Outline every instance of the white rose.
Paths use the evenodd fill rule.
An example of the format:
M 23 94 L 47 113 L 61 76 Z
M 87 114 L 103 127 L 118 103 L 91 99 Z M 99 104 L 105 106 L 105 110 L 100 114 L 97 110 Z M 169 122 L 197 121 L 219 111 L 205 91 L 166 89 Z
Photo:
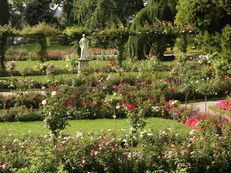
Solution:
M 57 94 L 57 92 L 56 91 L 52 91 L 51 95 L 54 96 L 58 95 Z
M 44 99 L 42 102 L 42 105 L 46 105 L 47 103 L 46 99 L 45 101 Z
M 194 136 L 195 135 L 195 131 L 193 130 L 192 129 L 189 133 L 190 136 Z
M 116 108 L 118 111 L 120 109 L 120 105 L 117 105 Z
M 110 74 L 106 79 L 107 81 L 111 79 L 111 78 Z

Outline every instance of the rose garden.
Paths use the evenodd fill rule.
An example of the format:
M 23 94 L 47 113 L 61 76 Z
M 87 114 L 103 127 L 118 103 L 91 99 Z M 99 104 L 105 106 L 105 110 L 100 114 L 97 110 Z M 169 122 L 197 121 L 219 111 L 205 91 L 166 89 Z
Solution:
M 68 0 L 15 0 L 11 1 L 4 0 L 0 2 L 0 173 L 67 173 L 71 172 L 84 173 L 113 173 L 119 172 L 123 173 L 180 172 L 218 172 L 225 173 L 231 172 L 231 27 L 231 7 L 229 2 L 224 0 L 205 1 L 195 0 L 152 0 L 148 1 L 138 0 L 98 0 L 94 1 Z M 82 66 L 82 61 L 88 65 Z M 57 10 L 61 10 L 57 16 Z

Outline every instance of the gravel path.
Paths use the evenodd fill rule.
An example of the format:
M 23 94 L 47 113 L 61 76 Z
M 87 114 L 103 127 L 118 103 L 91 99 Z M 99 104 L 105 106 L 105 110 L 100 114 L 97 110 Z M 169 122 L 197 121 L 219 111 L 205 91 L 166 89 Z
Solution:
M 190 106 L 197 109 L 201 112 L 205 112 L 205 102 L 197 102 L 188 104 Z M 210 106 L 214 106 L 221 101 L 223 100 L 218 100 L 216 101 L 208 101 L 207 104 L 207 109 L 208 113 L 215 113 L 209 109 Z
M 205 112 L 205 102 L 194 102 L 196 103 L 187 104 L 194 108 L 199 110 L 201 112 Z M 214 106 L 221 101 L 223 100 L 218 100 L 216 101 L 208 101 L 207 104 L 207 113 L 209 113 L 211 115 L 215 115 L 215 116 L 217 115 L 216 112 L 213 111 L 209 109 L 210 106 Z M 231 121 L 231 117 L 226 115 L 222 115 L 225 117 L 230 121 Z

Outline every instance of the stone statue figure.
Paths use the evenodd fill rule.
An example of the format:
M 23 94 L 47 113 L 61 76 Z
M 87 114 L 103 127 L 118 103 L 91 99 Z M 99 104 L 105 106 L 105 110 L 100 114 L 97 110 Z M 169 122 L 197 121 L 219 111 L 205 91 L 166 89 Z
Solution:
M 81 55 L 80 59 L 85 60 L 88 58 L 88 46 L 89 42 L 85 35 L 86 34 L 83 34 L 81 40 L 79 41 L 79 45 L 81 49 Z

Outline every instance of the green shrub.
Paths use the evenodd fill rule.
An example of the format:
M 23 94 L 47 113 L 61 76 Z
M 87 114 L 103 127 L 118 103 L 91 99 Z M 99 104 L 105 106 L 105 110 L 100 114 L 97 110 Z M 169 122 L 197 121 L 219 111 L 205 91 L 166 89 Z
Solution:
M 223 56 L 227 59 L 230 64 L 231 60 L 231 49 L 230 51 L 231 43 L 231 25 L 230 27 L 229 25 L 225 27 L 222 31 L 221 43 L 222 45 L 222 52 Z
M 12 62 L 8 62 L 7 65 L 7 70 L 11 71 L 11 72 L 15 70 L 16 66 L 15 62 L 16 63 L 15 61 L 10 61 Z
M 183 52 L 181 53 L 186 53 L 187 51 L 188 42 L 187 37 L 186 35 L 183 35 L 181 36 L 176 39 L 175 45 L 175 49 L 178 51 Z
M 192 131 L 188 134 L 184 135 L 176 132 L 172 129 L 164 129 L 157 133 L 152 129 L 139 132 L 135 140 L 136 144 L 134 148 L 130 140 L 130 134 L 127 132 L 123 132 L 120 138 L 114 138 L 113 132 L 87 133 L 78 132 L 75 137 L 65 136 L 59 137 L 56 147 L 53 147 L 52 139 L 50 135 L 40 136 L 33 136 L 28 133 L 18 136 L 0 136 L 0 155 L 1 165 L 0 169 L 2 173 L 11 172 L 42 172 L 58 172 L 58 170 L 65 172 L 103 172 L 101 173 L 115 172 L 124 173 L 131 172 L 135 173 L 146 172 L 156 172 L 154 171 L 164 172 L 230 172 L 231 168 L 231 163 L 230 144 L 231 140 L 230 125 L 226 124 L 219 135 L 210 129 L 203 130 L 203 133 Z M 213 122 L 218 123 L 214 121 L 209 121 L 208 126 L 213 127 Z
M 230 76 L 231 74 L 231 69 L 230 65 L 227 60 L 222 58 L 222 59 L 220 58 L 218 59 L 214 62 L 213 67 L 215 72 L 216 78 L 224 79 L 226 75 L 227 76 Z
M 23 28 L 23 29 L 20 33 L 22 34 L 20 35 L 28 36 L 36 38 L 39 45 L 39 49 L 37 55 L 39 60 L 42 62 L 46 61 L 48 56 L 47 50 L 48 46 L 48 38 L 50 38 L 58 35 L 59 33 L 59 31 L 54 27 L 43 22 L 36 25 L 31 27 L 32 26 L 27 26 Z
M 144 60 L 136 62 L 128 61 L 124 62 L 122 68 L 123 68 L 125 72 L 140 72 L 138 71 L 146 72 L 144 71 L 151 72 L 163 72 L 170 71 L 172 69 L 172 65 L 170 64 L 165 64 L 159 61 L 158 61 L 153 57 L 147 60 Z
M 202 33 L 204 34 L 201 33 L 196 36 L 196 40 L 198 45 L 198 48 L 199 46 L 201 50 L 202 48 L 203 53 L 210 54 L 214 53 L 215 52 L 221 52 L 221 34 L 219 33 L 211 34 L 206 31 L 206 32 Z
M 31 94 L 21 94 L 15 95 L 4 97 L 6 96 L 0 96 L 0 109 L 8 109 L 12 107 L 19 106 L 24 106 L 29 109 L 31 108 L 36 109 L 38 109 L 43 97 L 41 94 L 33 93 Z
M 16 32 L 10 25 L 6 25 L 2 26 L 0 24 L 0 69 L 1 73 L 3 71 L 5 71 L 5 65 L 4 63 L 5 59 L 5 55 L 7 48 L 7 38 L 10 36 L 15 34 Z
M 36 60 L 35 56 L 36 58 L 36 56 L 34 52 L 24 52 L 23 50 L 17 51 L 12 50 L 12 47 L 10 50 L 6 52 L 6 60 L 9 61 L 21 61 L 32 60 Z
M 67 113 L 65 105 L 65 101 L 62 95 L 56 92 L 57 91 L 52 91 L 52 93 L 47 93 L 45 100 L 42 101 L 43 108 L 42 111 L 44 119 L 44 121 L 51 132 L 54 135 L 55 139 L 59 136 L 60 132 L 65 129 L 68 124 L 67 121 Z
M 18 106 L 16 107 L 12 107 L 9 109 L 1 110 L 0 113 L 0 120 L 1 122 L 10 121 L 10 122 L 17 121 L 35 121 L 42 120 L 41 111 L 40 111 L 33 109 L 29 109 L 24 106 Z

